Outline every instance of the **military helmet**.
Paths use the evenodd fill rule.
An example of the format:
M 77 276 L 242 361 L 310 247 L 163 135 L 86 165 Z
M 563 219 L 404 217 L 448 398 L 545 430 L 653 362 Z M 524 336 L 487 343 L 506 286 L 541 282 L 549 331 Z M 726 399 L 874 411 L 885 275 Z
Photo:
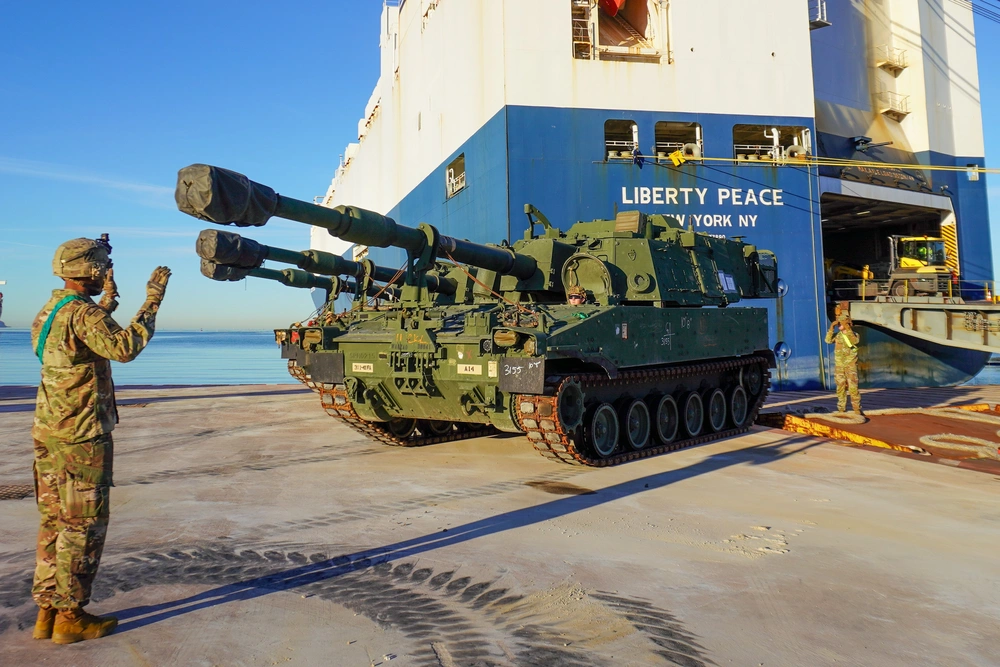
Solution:
M 111 266 L 108 246 L 99 240 L 83 238 L 77 238 L 61 244 L 56 251 L 52 263 L 53 272 L 56 276 L 65 279 L 98 279 L 105 270 Z
M 582 286 L 578 285 L 574 285 L 569 287 L 566 291 L 567 297 L 573 296 L 577 296 L 581 297 L 586 298 L 586 292 Z
M 850 313 L 850 303 L 847 301 L 841 301 L 836 304 L 835 310 L 836 318 L 838 320 L 847 320 L 848 322 L 851 320 Z

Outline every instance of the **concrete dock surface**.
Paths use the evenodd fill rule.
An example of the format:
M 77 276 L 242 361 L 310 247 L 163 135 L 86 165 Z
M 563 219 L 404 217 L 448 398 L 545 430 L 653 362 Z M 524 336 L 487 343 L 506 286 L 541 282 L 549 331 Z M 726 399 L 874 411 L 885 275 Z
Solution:
M 295 385 L 129 389 L 120 392 L 111 526 L 90 612 L 118 614 L 120 628 L 108 638 L 65 646 L 30 639 L 35 610 L 29 595 L 38 513 L 31 498 L 0 501 L 0 663 L 78 665 L 508 665 L 789 665 L 1000 665 L 1000 477 L 831 444 L 814 438 L 758 427 L 746 435 L 608 469 L 573 467 L 546 461 L 520 436 L 499 436 L 407 449 L 372 443 L 323 413 L 316 395 Z M 0 487 L 30 485 L 33 389 L 0 389 Z M 1000 400 L 995 386 L 865 394 L 866 408 Z M 830 392 L 772 395 L 771 406 L 809 410 L 833 405 Z

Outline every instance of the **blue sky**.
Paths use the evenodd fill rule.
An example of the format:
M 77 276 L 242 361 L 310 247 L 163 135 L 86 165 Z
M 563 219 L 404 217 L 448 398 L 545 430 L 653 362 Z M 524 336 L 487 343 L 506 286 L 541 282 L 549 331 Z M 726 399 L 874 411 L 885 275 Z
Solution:
M 53 248 L 70 238 L 110 232 L 122 304 L 117 316 L 126 322 L 141 303 L 148 274 L 157 264 L 168 264 L 174 272 L 159 320 L 160 329 L 265 329 L 300 319 L 313 309 L 308 293 L 259 280 L 235 284 L 214 283 L 200 276 L 193 244 L 199 230 L 208 226 L 176 211 L 172 194 L 177 169 L 198 161 L 238 170 L 290 196 L 306 200 L 324 194 L 346 144 L 355 139 L 357 124 L 378 75 L 379 0 L 323 2 L 200 2 L 3 3 L 3 36 L 0 45 L 0 280 L 6 279 L 3 320 L 10 326 L 26 327 L 58 282 L 50 273 Z M 1000 62 L 1000 25 L 979 19 L 977 29 L 988 166 L 1000 164 L 1000 72 L 983 64 Z M 308 246 L 308 229 L 295 223 L 275 220 L 251 235 L 262 242 L 296 249 Z M 990 176 L 992 220 L 1000 220 L 1000 177 Z M 994 257 L 1000 256 L 1000 233 L 993 232 Z

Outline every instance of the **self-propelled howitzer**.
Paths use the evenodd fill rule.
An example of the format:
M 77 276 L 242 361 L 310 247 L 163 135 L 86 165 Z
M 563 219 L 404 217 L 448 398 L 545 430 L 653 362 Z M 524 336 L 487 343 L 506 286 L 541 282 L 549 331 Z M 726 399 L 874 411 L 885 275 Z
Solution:
M 777 297 L 777 267 L 774 255 L 737 239 L 721 239 L 683 229 L 673 218 L 630 211 L 611 219 L 576 223 L 563 233 L 531 206 L 524 207 L 529 221 L 524 237 L 512 246 L 482 245 L 447 237 L 428 224 L 407 228 L 384 216 L 352 207 L 329 209 L 279 195 L 239 174 L 196 164 L 179 173 L 177 199 L 180 210 L 220 224 L 262 225 L 273 215 L 323 227 L 339 238 L 371 246 L 404 248 L 408 259 L 399 302 L 371 310 L 360 305 L 330 325 L 278 330 L 276 336 L 294 374 L 319 392 L 326 411 L 357 429 L 388 444 L 411 445 L 469 436 L 487 426 L 524 434 L 542 454 L 555 460 L 592 465 L 608 465 L 742 432 L 749 427 L 766 396 L 774 358 L 769 346 L 766 308 L 731 307 L 744 299 Z M 427 279 L 440 260 L 454 261 L 453 273 L 466 277 L 447 301 L 427 291 Z M 587 302 L 568 305 L 566 293 L 583 288 Z

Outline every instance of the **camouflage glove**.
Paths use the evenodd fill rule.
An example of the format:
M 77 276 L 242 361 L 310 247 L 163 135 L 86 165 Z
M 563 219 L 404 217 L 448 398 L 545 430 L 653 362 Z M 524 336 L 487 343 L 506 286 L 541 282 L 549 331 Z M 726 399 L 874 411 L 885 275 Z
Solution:
M 118 306 L 117 299 L 119 295 L 116 284 L 113 277 L 113 269 L 109 268 L 106 273 L 105 279 L 102 290 L 103 295 L 98 305 L 108 313 L 113 313 Z
M 159 266 L 153 272 L 146 286 L 147 296 L 147 301 L 153 304 L 159 305 L 162 301 L 171 272 L 169 268 L 164 266 Z

